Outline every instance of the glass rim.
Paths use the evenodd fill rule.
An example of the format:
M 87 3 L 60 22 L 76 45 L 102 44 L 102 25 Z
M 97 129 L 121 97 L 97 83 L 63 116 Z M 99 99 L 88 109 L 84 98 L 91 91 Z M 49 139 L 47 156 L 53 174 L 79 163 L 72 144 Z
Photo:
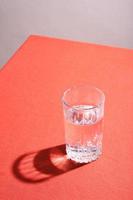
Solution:
M 95 90 L 100 94 L 102 98 L 102 102 L 98 103 L 97 105 L 92 107 L 93 108 L 85 108 L 85 110 L 89 110 L 94 109 L 97 107 L 100 107 L 103 103 L 104 105 L 105 100 L 105 96 L 104 92 L 100 89 L 92 85 L 90 85 L 84 84 L 86 85 L 81 85 L 73 86 L 65 90 L 63 94 L 62 100 L 63 104 L 67 106 L 68 107 L 72 107 L 72 108 L 73 110 L 77 110 L 77 109 L 73 107 L 72 106 L 72 105 L 66 102 L 64 98 L 66 94 L 70 91 L 75 88 L 75 89 L 81 87 L 87 87 Z

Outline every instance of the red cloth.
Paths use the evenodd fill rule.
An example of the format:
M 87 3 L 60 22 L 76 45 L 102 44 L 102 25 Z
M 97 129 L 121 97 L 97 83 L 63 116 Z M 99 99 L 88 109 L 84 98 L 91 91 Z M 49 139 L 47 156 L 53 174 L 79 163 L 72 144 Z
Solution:
M 111 200 L 129 200 L 133 199 L 133 99 L 133 50 L 109 47 L 85 43 L 68 41 L 37 36 L 30 36 L 27 40 L 0 72 L 0 132 L 1 136 L 0 147 L 0 159 L 1 163 L 0 172 L 0 200 L 40 200 L 44 199 L 49 200 L 96 200 L 100 199 Z M 63 118 L 61 99 L 64 90 L 72 86 L 82 83 L 86 83 L 97 86 L 104 91 L 106 96 L 105 113 L 105 122 L 103 146 L 103 155 L 96 161 L 82 166 L 66 160 L 65 156 Z

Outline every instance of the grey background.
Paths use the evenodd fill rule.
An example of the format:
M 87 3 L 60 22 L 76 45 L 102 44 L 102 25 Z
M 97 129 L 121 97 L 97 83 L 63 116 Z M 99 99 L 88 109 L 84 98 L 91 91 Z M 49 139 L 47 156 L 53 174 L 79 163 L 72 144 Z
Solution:
M 0 0 L 0 66 L 2 66 L 22 43 L 30 34 L 38 34 L 50 36 L 60 38 L 70 39 L 80 41 L 86 41 L 91 43 L 95 43 L 128 48 L 133 48 L 133 0 Z

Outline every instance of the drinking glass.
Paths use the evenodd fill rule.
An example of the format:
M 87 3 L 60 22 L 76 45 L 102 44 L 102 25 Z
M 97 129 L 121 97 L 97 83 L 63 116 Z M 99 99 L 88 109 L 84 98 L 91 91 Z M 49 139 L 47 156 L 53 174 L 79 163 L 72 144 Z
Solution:
M 65 91 L 62 100 L 63 104 L 64 118 L 65 130 L 65 134 L 66 148 L 67 158 L 75 161 L 79 163 L 87 163 L 95 160 L 101 155 L 102 151 L 103 126 L 104 108 L 105 96 L 103 92 L 99 89 L 93 86 L 85 85 L 81 85 L 79 86 L 75 86 Z

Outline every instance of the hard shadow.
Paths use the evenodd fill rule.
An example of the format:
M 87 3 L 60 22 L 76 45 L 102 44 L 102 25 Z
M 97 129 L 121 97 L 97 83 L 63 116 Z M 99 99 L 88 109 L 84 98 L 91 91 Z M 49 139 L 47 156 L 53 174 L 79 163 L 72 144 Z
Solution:
M 79 164 L 73 161 L 67 159 L 65 150 L 65 146 L 63 143 L 62 145 L 56 146 L 38 151 L 34 152 L 27 153 L 23 155 L 22 155 L 15 160 L 12 167 L 12 171 L 15 177 L 21 181 L 25 182 L 26 183 L 33 183 L 33 184 L 49 180 L 54 177 L 65 173 L 69 171 L 73 170 L 82 166 L 86 164 Z

